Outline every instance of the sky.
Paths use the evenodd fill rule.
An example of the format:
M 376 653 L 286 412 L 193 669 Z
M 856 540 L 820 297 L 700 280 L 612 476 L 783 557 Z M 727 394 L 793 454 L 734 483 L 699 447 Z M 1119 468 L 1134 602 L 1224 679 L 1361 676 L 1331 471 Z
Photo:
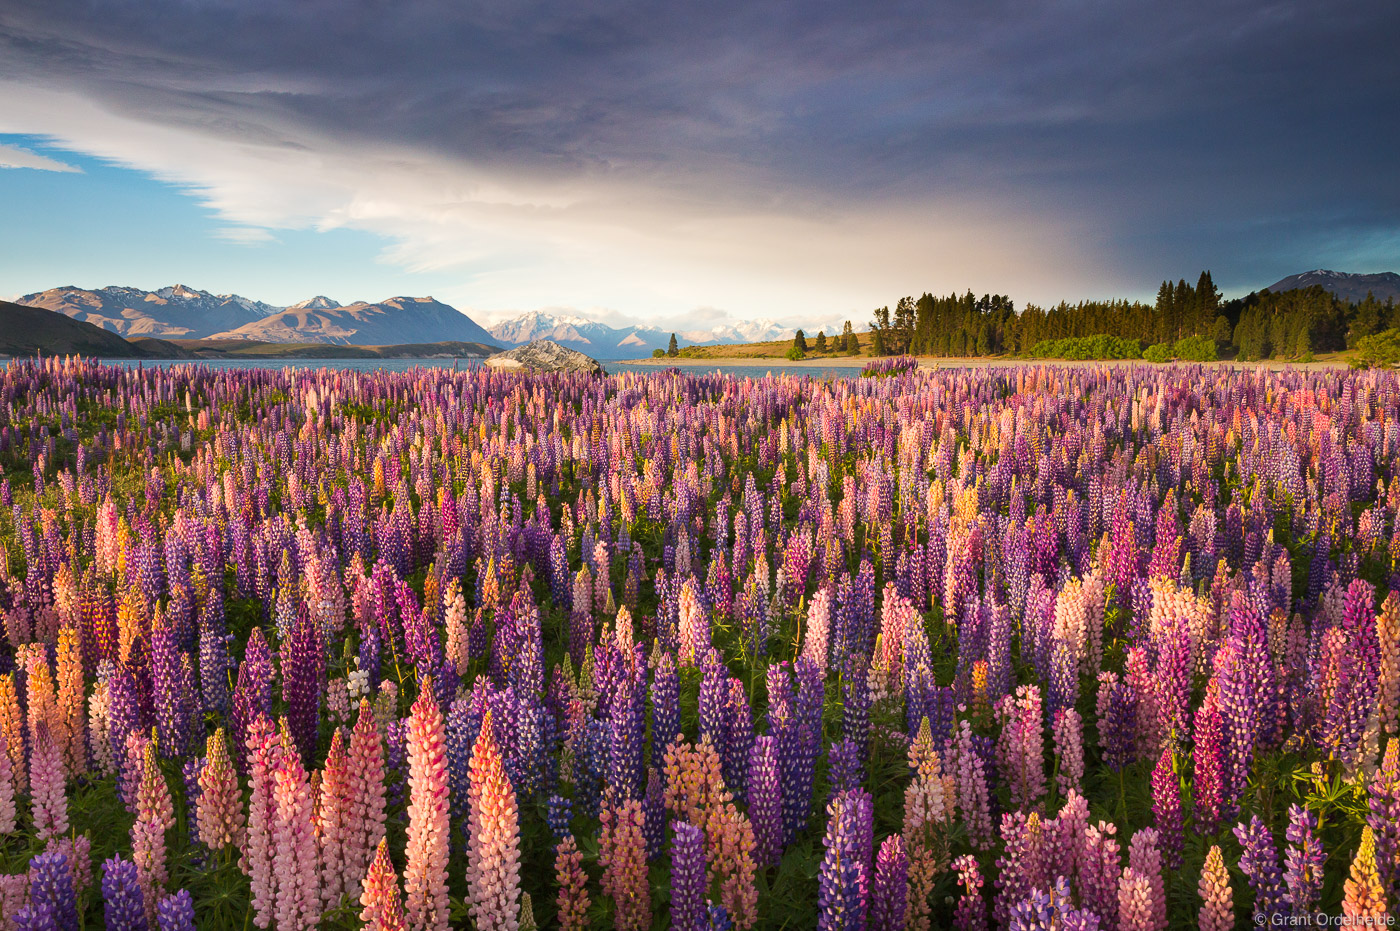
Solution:
M 1194 278 L 1206 267 L 1228 295 L 1241 294 L 1313 267 L 1358 272 L 1400 270 L 1400 55 L 1400 5 L 1390 0 L 1307 2 L 1064 0 L 713 2 L 704 4 L 517 0 L 5 0 L 0 22 L 0 297 L 65 285 L 158 287 L 177 283 L 284 305 L 320 293 L 344 302 L 430 294 L 486 322 L 537 309 L 570 310 L 615 323 L 700 324 L 764 318 L 787 322 L 868 321 L 871 308 L 924 292 L 1008 293 L 1019 305 L 1112 296 L 1152 298 L 1162 278 Z

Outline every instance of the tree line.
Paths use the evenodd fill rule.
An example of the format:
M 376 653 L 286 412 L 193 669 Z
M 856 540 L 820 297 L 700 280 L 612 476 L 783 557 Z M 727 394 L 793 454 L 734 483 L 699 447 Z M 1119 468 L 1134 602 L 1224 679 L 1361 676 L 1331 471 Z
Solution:
M 903 297 L 893 307 L 876 308 L 870 322 L 871 349 L 876 356 L 905 354 L 947 356 L 1028 355 L 1038 343 L 1106 335 L 1140 341 L 1145 347 L 1176 343 L 1193 336 L 1208 339 L 1242 359 L 1303 358 L 1314 352 L 1333 351 L 1354 347 L 1360 339 L 1400 325 L 1400 309 L 1391 298 L 1383 302 L 1370 295 L 1362 302 L 1349 302 L 1318 286 L 1276 293 L 1265 290 L 1225 302 L 1207 270 L 1202 272 L 1195 283 L 1162 281 L 1154 304 L 1118 299 L 1062 303 L 1047 309 L 1031 303 L 1018 313 L 1010 296 L 996 294 L 977 297 L 970 291 L 963 295 Z

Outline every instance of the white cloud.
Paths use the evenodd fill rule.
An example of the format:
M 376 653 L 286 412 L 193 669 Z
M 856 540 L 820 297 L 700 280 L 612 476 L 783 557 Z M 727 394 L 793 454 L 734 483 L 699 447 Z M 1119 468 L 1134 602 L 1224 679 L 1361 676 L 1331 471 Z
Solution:
M 0 144 L 0 168 L 15 169 L 30 169 L 57 172 L 81 173 L 82 169 L 15 146 Z
M 872 307 L 924 289 L 998 291 L 1021 294 L 1046 282 L 1104 280 L 1106 270 L 1082 248 L 1091 234 L 1064 217 L 1049 225 L 1012 208 L 952 194 L 896 203 L 873 200 L 850 206 L 816 204 L 795 194 L 756 196 L 759 179 L 687 174 L 679 180 L 649 173 L 579 171 L 554 177 L 386 143 L 368 145 L 319 133 L 285 113 L 252 107 L 193 120 L 186 111 L 138 113 L 83 94 L 0 80 L 0 132 L 45 134 L 66 148 L 146 172 L 185 189 L 229 225 L 214 234 L 243 244 L 270 241 L 275 230 L 346 228 L 374 233 L 388 240 L 380 261 L 408 270 L 459 275 L 460 285 L 433 288 L 437 297 L 471 313 L 500 318 L 502 308 L 575 307 L 606 309 L 601 315 L 685 329 L 760 318 L 803 325 L 815 320 L 867 320 Z M 335 282 L 307 283 L 312 291 L 329 291 Z

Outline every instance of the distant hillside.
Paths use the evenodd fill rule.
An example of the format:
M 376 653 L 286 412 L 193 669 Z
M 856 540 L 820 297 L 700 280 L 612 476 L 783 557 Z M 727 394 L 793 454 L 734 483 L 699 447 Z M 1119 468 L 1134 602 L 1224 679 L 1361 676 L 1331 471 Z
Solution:
M 267 342 L 312 343 L 343 345 L 393 345 L 407 343 L 431 343 L 447 341 L 472 342 L 497 345 L 492 335 L 464 314 L 432 298 L 395 297 L 374 304 L 361 302 L 345 306 L 324 306 L 334 301 L 314 299 L 241 326 L 212 334 L 214 339 L 249 339 Z
M 31 307 L 0 300 L 0 354 L 15 356 L 28 356 L 36 354 L 100 356 L 116 358 L 142 357 L 146 354 L 117 335 L 92 324 L 41 308 Z
M 127 337 L 200 338 L 257 321 L 281 308 L 235 295 L 217 295 L 178 285 L 148 292 L 138 288 L 111 286 L 89 291 L 69 285 L 23 296 L 17 303 L 52 310 Z
M 1364 300 L 1368 292 L 1374 294 L 1376 299 L 1383 302 L 1389 298 L 1400 302 L 1400 274 L 1393 272 L 1385 272 L 1370 274 L 1355 274 L 1319 269 L 1289 276 L 1270 286 L 1267 290 L 1274 293 L 1317 286 L 1345 300 L 1355 303 Z
M 168 344 L 183 354 L 166 358 L 222 359 L 341 359 L 484 358 L 500 350 L 496 345 L 477 342 L 443 341 L 427 343 L 368 346 L 321 343 L 290 343 L 249 340 L 210 339 L 206 340 L 179 340 Z

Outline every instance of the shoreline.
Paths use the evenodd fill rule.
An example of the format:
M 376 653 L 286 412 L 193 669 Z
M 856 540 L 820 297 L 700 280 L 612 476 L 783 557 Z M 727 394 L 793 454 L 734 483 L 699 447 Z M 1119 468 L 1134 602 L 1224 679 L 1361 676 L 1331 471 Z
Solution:
M 706 359 L 662 358 L 606 361 L 602 364 L 690 368 L 762 367 L 830 369 L 835 368 L 860 368 L 877 357 L 841 357 L 829 359 L 807 359 L 795 361 L 771 357 L 722 357 Z M 1141 365 L 1156 367 L 1162 365 L 1141 359 L 1075 360 L 1057 359 L 1032 359 L 1013 357 L 915 357 L 920 368 L 957 368 L 1109 365 L 1114 366 Z M 1182 363 L 1241 369 L 1259 368 L 1273 370 L 1292 368 L 1334 370 L 1350 370 L 1348 363 L 1336 360 L 1301 362 L 1282 360 L 1264 360 L 1256 362 L 1240 362 L 1233 359 L 1201 363 Z

